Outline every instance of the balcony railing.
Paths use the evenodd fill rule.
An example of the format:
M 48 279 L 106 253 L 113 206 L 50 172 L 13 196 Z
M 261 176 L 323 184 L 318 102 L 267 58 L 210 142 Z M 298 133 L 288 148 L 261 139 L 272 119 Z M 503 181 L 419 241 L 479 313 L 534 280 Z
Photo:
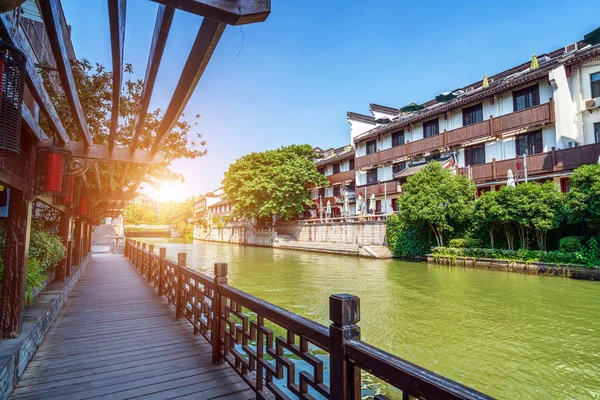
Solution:
M 365 156 L 357 158 L 355 162 L 356 168 L 374 165 L 403 157 L 408 157 L 444 149 L 481 139 L 505 134 L 512 130 L 554 122 L 554 103 L 551 98 L 547 103 L 495 118 L 491 117 L 487 120 L 479 123 L 447 131 L 435 136 L 418 140 Z
M 341 172 L 339 173 L 327 176 L 326 177 L 332 185 L 345 182 L 350 181 L 355 179 L 355 170 L 351 170 L 349 171 Z
M 570 171 L 582 165 L 596 163 L 600 156 L 600 144 L 592 144 L 572 148 L 557 150 L 554 148 L 549 152 L 532 155 L 527 157 L 527 168 L 528 176 L 533 176 L 548 173 L 557 173 Z M 478 182 L 501 180 L 507 179 L 508 170 L 517 171 L 519 162 L 523 166 L 523 157 L 518 157 L 510 159 L 498 161 L 494 160 L 488 163 L 471 166 L 470 176 L 473 181 Z M 458 173 L 465 175 L 469 175 L 469 168 L 459 168 Z
M 385 182 L 368 185 L 356 187 L 356 193 L 362 193 L 363 197 L 367 196 L 371 196 L 372 194 L 379 195 L 383 195 L 384 193 L 388 195 L 399 193 L 398 187 L 398 183 L 395 181 L 388 181 L 390 182 Z

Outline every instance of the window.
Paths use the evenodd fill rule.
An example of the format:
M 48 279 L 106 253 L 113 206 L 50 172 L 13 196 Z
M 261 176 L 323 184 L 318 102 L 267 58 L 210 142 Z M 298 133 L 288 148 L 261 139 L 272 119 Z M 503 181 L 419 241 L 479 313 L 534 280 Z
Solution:
M 404 130 L 402 130 L 398 132 L 394 132 L 392 135 L 392 147 L 393 147 L 406 144 L 405 143 Z
M 321 198 L 325 197 L 325 190 L 324 188 L 320 188 L 319 191 L 319 195 Z
M 376 168 L 367 171 L 367 184 L 373 184 L 377 183 L 377 170 Z
M 341 194 L 341 186 L 339 185 L 335 186 L 333 186 L 333 196 L 340 196 Z
M 596 123 L 594 123 L 594 131 L 595 143 L 600 143 L 600 122 Z
M 539 131 L 532 132 L 517 136 L 516 141 L 516 150 L 517 156 L 521 156 L 525 154 L 530 155 L 541 153 L 543 151 L 543 147 L 542 130 L 537 130 Z
M 477 145 L 465 148 L 465 166 L 482 164 L 485 163 L 485 144 Z
M 481 122 L 483 121 L 483 114 L 482 103 L 474 106 L 462 109 L 463 126 L 466 126 Z
M 600 97 L 600 72 L 598 72 L 591 75 L 591 86 L 592 98 L 595 98 Z
M 405 169 L 405 162 L 398 162 L 400 163 L 393 164 L 392 167 L 392 171 L 394 175 L 399 172 Z
M 333 164 L 333 174 L 337 174 L 340 173 L 340 163 L 335 163 L 337 164 Z
M 436 119 L 429 121 L 423 123 L 423 126 L 424 138 L 431 137 L 437 135 L 439 132 L 439 125 L 437 117 Z
M 354 162 L 354 158 L 353 158 L 349 160 L 349 170 L 353 170 L 355 169 Z
M 323 175 L 325 174 L 325 170 L 322 166 L 321 168 L 318 168 L 318 172 Z
M 368 141 L 366 144 L 366 151 L 367 155 L 375 153 L 377 150 L 377 146 L 375 138 L 374 140 Z
M 513 92 L 513 100 L 514 112 L 526 109 L 540 104 L 539 89 L 539 85 L 535 83 L 535 85 Z
M 381 213 L 382 211 L 382 201 L 380 200 L 376 200 L 376 208 L 375 212 L 377 213 Z
M 392 211 L 397 212 L 399 210 L 398 207 L 398 200 L 397 198 L 393 198 L 392 200 L 391 198 L 391 205 Z

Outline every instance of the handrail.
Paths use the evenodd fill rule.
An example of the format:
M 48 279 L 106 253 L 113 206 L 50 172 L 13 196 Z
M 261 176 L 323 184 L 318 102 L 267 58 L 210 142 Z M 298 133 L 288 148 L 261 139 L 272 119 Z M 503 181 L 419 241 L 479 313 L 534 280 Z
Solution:
M 212 360 L 214 364 L 228 363 L 260 398 L 314 398 L 317 394 L 326 399 L 341 400 L 359 400 L 361 396 L 361 370 L 370 373 L 402 391 L 403 398 L 486 400 L 490 397 L 360 341 L 360 303 L 358 297 L 346 294 L 332 295 L 329 299 L 329 313 L 332 324 L 328 327 L 288 311 L 233 287 L 227 284 L 228 264 L 214 263 L 214 278 L 186 266 L 186 253 L 178 253 L 177 262 L 166 258 L 166 247 L 161 247 L 158 255 L 154 251 L 154 246 L 127 238 L 124 254 L 147 281 L 158 289 L 158 296 L 165 296 L 174 307 L 176 318 L 184 317 L 194 327 L 194 334 L 202 334 L 212 346 Z M 285 336 L 276 336 L 276 332 L 286 331 Z M 284 386 L 277 384 L 285 379 Z M 378 394 L 377 399 L 387 399 Z

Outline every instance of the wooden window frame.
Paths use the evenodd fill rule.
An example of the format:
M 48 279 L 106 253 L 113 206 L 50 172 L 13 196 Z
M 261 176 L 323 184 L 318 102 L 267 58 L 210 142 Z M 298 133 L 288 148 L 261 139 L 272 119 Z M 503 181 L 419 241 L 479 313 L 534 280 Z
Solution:
M 464 159 L 465 167 L 484 164 L 486 161 L 485 147 L 485 143 L 475 145 L 463 148 L 465 152 L 464 155 Z M 483 160 L 477 160 L 477 154 L 476 152 L 481 149 L 483 150 Z
M 341 196 L 341 185 L 334 185 L 333 188 L 333 196 Z M 337 195 L 336 193 L 337 191 Z
M 351 158 L 349 161 L 349 169 L 350 171 L 355 169 L 354 160 L 354 158 Z
M 591 94 L 591 98 L 596 98 L 600 97 L 600 71 L 598 71 L 598 72 L 590 74 Z M 597 80 L 594 80 L 594 76 L 597 76 Z
M 332 168 L 333 174 L 337 174 L 340 173 L 341 168 L 341 164 L 340 163 L 336 163 L 332 165 Z M 337 172 L 336 169 L 336 165 L 337 167 Z
M 392 165 L 392 171 L 393 175 L 394 175 L 404 169 L 405 169 L 406 165 L 406 163 L 404 162 L 399 162 Z M 401 168 L 398 167 L 402 166 L 401 167 Z
M 543 134 L 542 130 L 537 130 L 535 131 L 529 132 L 516 136 L 515 141 L 515 153 L 517 157 L 524 156 L 519 150 L 521 141 L 526 139 L 527 141 L 526 147 L 527 147 L 527 156 L 543 153 L 543 147 L 544 149 L 543 140 Z M 541 148 L 536 153 L 535 150 L 537 149 L 536 144 L 537 135 L 539 135 L 539 141 L 537 142 Z
M 513 100 L 513 112 L 522 111 L 536 106 L 540 104 L 540 98 L 539 83 L 535 84 L 512 92 Z M 517 99 L 519 96 L 528 94 L 533 93 L 531 104 L 527 106 L 527 96 L 524 98 L 526 99 L 525 103 L 525 107 L 519 110 L 517 108 Z
M 405 144 L 405 135 L 404 130 L 399 130 L 401 131 L 393 132 L 392 135 L 392 147 L 400 146 Z M 398 139 L 402 138 L 401 139 L 401 140 Z
M 423 138 L 426 138 L 435 136 L 439 134 L 439 118 L 436 118 L 431 120 L 423 122 Z M 435 126 L 435 133 L 430 135 L 427 135 L 427 127 L 432 127 Z
M 366 142 L 366 154 L 368 155 L 373 154 L 377 152 L 377 140 L 375 139 L 373 139 Z M 372 149 L 372 150 L 369 149 L 373 148 Z
M 480 103 L 475 105 L 468 107 L 462 109 L 462 116 L 463 126 L 467 126 L 482 122 L 483 122 L 483 103 Z M 475 116 L 475 117 L 472 122 L 468 123 L 467 122 L 465 117 L 467 116 Z M 477 112 L 480 111 L 481 119 L 477 120 Z
M 366 174 L 367 175 L 366 179 L 367 183 L 367 185 L 376 184 L 378 181 L 378 173 L 377 168 L 373 168 L 375 169 L 368 170 Z M 374 180 L 369 178 L 371 174 L 374 174 L 375 178 Z

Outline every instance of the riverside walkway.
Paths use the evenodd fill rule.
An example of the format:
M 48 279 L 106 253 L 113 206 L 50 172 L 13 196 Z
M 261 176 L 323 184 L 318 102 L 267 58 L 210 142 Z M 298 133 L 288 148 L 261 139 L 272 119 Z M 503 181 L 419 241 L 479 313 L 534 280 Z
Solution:
M 191 398 L 198 399 L 249 399 L 255 397 L 254 393 L 229 364 L 215 365 L 211 362 L 211 345 L 201 336 L 194 336 L 192 327 L 183 319 L 177 320 L 173 311 L 164 298 L 160 298 L 125 257 L 119 255 L 95 255 L 23 375 L 11 398 L 18 399 L 84 399 L 89 398 L 124 399 L 140 397 L 151 399 Z

